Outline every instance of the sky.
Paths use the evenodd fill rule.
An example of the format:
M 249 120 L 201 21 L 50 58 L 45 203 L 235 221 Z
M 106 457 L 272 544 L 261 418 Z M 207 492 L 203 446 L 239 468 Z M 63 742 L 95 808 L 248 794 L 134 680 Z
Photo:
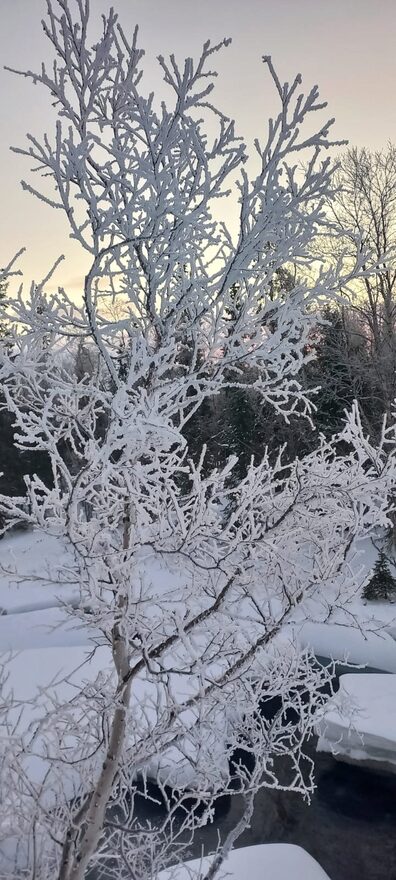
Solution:
M 174 52 L 178 58 L 196 55 L 206 38 L 217 41 L 225 36 L 232 38 L 232 45 L 216 60 L 219 73 L 214 102 L 228 115 L 235 118 L 238 130 L 250 145 L 256 135 L 262 140 L 268 117 L 277 108 L 268 73 L 261 60 L 262 54 L 271 54 L 281 80 L 290 80 L 300 71 L 306 88 L 318 82 L 322 99 L 327 99 L 329 116 L 336 116 L 335 134 L 339 138 L 347 138 L 352 145 L 381 149 L 390 141 L 396 142 L 396 0 L 222 0 L 112 0 L 127 35 L 139 23 L 140 42 L 146 51 L 144 66 L 147 89 L 163 88 L 156 55 Z M 66 257 L 54 277 L 54 282 L 61 284 L 74 296 L 78 296 L 87 264 L 79 246 L 70 240 L 66 217 L 21 190 L 20 179 L 29 177 L 27 160 L 10 152 L 9 145 L 24 146 L 27 131 L 38 137 L 45 131 L 52 135 L 55 117 L 45 89 L 2 69 L 3 65 L 34 70 L 51 57 L 40 23 L 46 8 L 45 0 L 0 0 L 1 23 L 0 44 L 0 185 L 1 199 L 0 222 L 0 267 L 22 246 L 27 250 L 20 264 L 27 282 L 41 280 L 57 257 L 63 253 Z M 109 10 L 110 0 L 91 0 L 92 19 L 97 23 L 101 12 Z

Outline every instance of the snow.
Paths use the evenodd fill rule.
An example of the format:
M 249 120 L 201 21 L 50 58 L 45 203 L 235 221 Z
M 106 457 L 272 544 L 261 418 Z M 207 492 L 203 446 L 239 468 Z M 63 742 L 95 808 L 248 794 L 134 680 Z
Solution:
M 20 651 L 17 655 L 7 658 L 7 688 L 12 689 L 16 720 L 18 718 L 18 732 L 26 732 L 28 739 L 33 723 L 39 724 L 42 719 L 50 716 L 56 702 L 67 704 L 83 686 L 94 681 L 101 672 L 110 666 L 109 649 L 101 648 L 94 651 L 85 647 L 57 647 L 49 646 Z M 23 765 L 31 781 L 37 783 L 42 781 L 48 769 L 48 764 L 40 755 L 40 748 L 36 746 L 35 755 L 26 755 Z M 69 773 L 68 779 L 65 771 L 63 783 L 66 791 L 70 790 L 70 796 L 74 793 L 75 777 Z
M 23 724 L 27 726 L 31 720 L 45 714 L 45 701 L 55 692 L 58 700 L 65 701 L 85 682 L 94 682 L 99 672 L 111 670 L 109 649 L 103 645 L 95 631 L 70 614 L 70 606 L 78 597 L 73 581 L 72 559 L 60 539 L 33 531 L 9 536 L 0 542 L 0 606 L 7 612 L 0 616 L 0 649 L 8 663 L 9 680 L 16 702 L 28 700 L 23 713 Z M 284 652 L 290 648 L 289 639 L 292 634 L 303 647 L 311 647 L 317 655 L 369 666 L 396 673 L 396 644 L 389 632 L 382 630 L 364 634 L 358 628 L 337 624 L 301 622 L 284 628 L 277 641 Z M 179 785 L 188 785 L 195 777 L 194 761 L 188 759 L 188 744 L 184 743 L 181 749 L 174 746 L 163 753 L 160 765 L 157 758 L 152 760 L 148 770 L 154 774 L 158 773 L 163 781 Z M 174 601 L 175 573 L 160 566 L 157 559 L 144 558 L 147 576 L 146 590 L 152 595 L 153 582 Z M 232 706 L 226 721 L 223 709 L 219 714 L 217 740 L 206 743 L 213 754 L 218 754 L 219 773 L 227 771 L 220 758 L 225 751 L 227 724 L 232 723 Z M 140 678 L 134 690 L 134 707 L 139 714 L 139 704 L 151 705 L 154 713 L 157 695 L 149 681 Z M 174 696 L 183 702 L 189 695 L 186 680 L 174 675 Z M 373 613 L 360 603 L 360 615 Z M 59 565 L 65 573 L 63 580 L 58 577 Z M 22 652 L 10 660 L 8 654 L 16 651 Z M 385 621 L 390 608 L 381 610 Z M 20 575 L 17 581 L 14 573 L 17 568 Z M 391 607 L 392 620 L 395 609 Z
M 64 605 L 74 605 L 78 599 L 78 591 L 73 582 L 72 558 L 60 539 L 34 531 L 6 536 L 0 543 L 0 607 L 9 615 L 5 620 L 0 614 L 0 650 L 62 645 L 89 645 L 89 635 L 81 623 L 72 622 Z M 389 672 L 396 672 L 396 606 L 386 602 L 364 603 L 361 599 L 361 586 L 373 566 L 378 550 L 369 538 L 356 543 L 351 565 L 359 579 L 359 589 L 346 606 L 346 611 L 337 610 L 332 613 L 330 622 L 321 621 L 321 595 L 317 593 L 312 611 L 312 620 L 300 619 L 298 609 L 295 615 L 295 621 L 283 631 L 297 640 L 303 648 L 309 647 L 318 655 L 353 664 L 366 665 Z M 141 559 L 150 583 L 146 589 L 152 595 L 152 582 L 156 584 L 156 591 L 167 591 L 167 600 L 176 599 L 177 589 L 171 597 L 171 586 L 176 587 L 176 572 L 164 568 L 156 558 L 150 558 Z M 328 606 L 324 603 L 323 611 L 328 612 Z M 17 613 L 18 619 L 10 618 Z
M 51 608 L 40 610 L 35 610 L 18 613 L 8 614 L 0 616 L 0 651 L 4 652 L 43 647 L 46 651 L 49 647 L 92 646 L 94 636 L 92 632 L 79 621 L 72 619 L 63 607 Z
M 64 545 L 57 537 L 35 531 L 9 534 L 0 541 L 0 608 L 8 613 L 39 610 L 57 606 L 66 601 L 71 603 L 78 598 L 78 591 L 75 585 L 71 568 L 71 558 Z M 60 579 L 59 572 L 64 568 L 64 578 Z
M 233 850 L 216 877 L 231 880 L 329 880 L 328 876 L 314 859 L 304 850 L 300 847 L 292 844 L 263 844 Z M 205 875 L 211 864 L 211 856 L 200 860 L 193 860 L 184 864 L 160 873 L 158 880 L 192 880 L 197 877 Z
M 16 716 L 22 711 L 17 729 L 27 732 L 33 721 L 38 722 L 46 716 L 56 702 L 67 704 L 83 686 L 94 683 L 99 674 L 109 675 L 112 669 L 110 648 L 104 646 L 95 648 L 74 644 L 53 646 L 53 634 L 49 633 L 48 645 L 21 650 L 16 656 L 6 657 L 8 678 L 7 686 L 13 693 Z M 204 748 L 200 750 L 198 765 L 197 758 L 195 741 L 182 740 L 179 746 L 175 745 L 164 751 L 161 756 L 154 756 L 146 768 L 150 776 L 158 776 L 164 783 L 179 786 L 187 786 L 195 781 L 198 773 L 205 776 L 205 759 Z M 148 726 L 155 718 L 161 693 L 142 675 L 135 682 L 131 707 L 131 718 L 138 719 L 140 725 Z M 224 764 L 227 725 L 223 714 L 219 713 L 216 739 L 212 730 L 208 730 L 207 742 L 203 735 L 204 744 L 210 758 L 207 762 L 213 774 L 212 762 L 217 765 L 219 775 L 227 773 L 228 763 Z M 175 700 L 184 701 L 188 695 L 185 679 L 180 676 L 173 676 L 173 691 Z M 41 758 L 28 759 L 29 773 L 33 772 L 36 781 L 44 776 L 46 764 Z M 185 711 L 184 721 L 186 730 L 195 720 L 194 713 Z M 62 627 L 59 631 L 63 639 L 77 637 Z M 29 631 L 23 636 L 29 639 Z
M 396 673 L 396 642 L 390 633 L 384 628 L 380 628 L 376 631 L 365 631 L 356 626 L 307 622 L 294 629 L 295 634 L 302 647 L 311 648 L 318 657 L 333 659 L 340 663 L 367 666 L 390 673 Z M 359 626 L 363 627 L 362 619 Z
M 0 541 L 0 647 L 0 652 L 19 651 L 23 649 L 80 646 L 91 646 L 95 634 L 69 613 L 70 609 L 78 600 L 78 591 L 73 582 L 73 574 L 70 555 L 59 538 L 41 534 L 38 530 L 8 535 Z
M 9 660 L 7 669 L 9 673 L 8 682 L 13 691 L 15 702 L 26 701 L 24 709 L 32 717 L 41 711 L 41 703 L 52 689 L 56 690 L 57 699 L 65 702 L 75 695 L 76 689 L 88 681 L 93 681 L 99 672 L 109 667 L 110 660 L 109 649 L 100 648 L 93 652 L 89 649 L 82 647 L 72 647 L 66 651 L 64 647 L 50 647 L 28 649 L 20 652 Z
M 18 708 L 24 703 L 18 729 L 27 731 L 31 723 L 45 717 L 46 707 L 50 711 L 52 698 L 66 704 L 85 683 L 94 683 L 99 673 L 112 671 L 110 648 L 103 644 L 103 636 L 91 626 L 87 627 L 71 612 L 71 607 L 78 599 L 78 593 L 73 583 L 73 559 L 61 539 L 31 531 L 8 536 L 0 542 L 0 607 L 5 611 L 0 616 L 0 652 L 8 674 L 7 688 L 12 691 L 15 704 Z M 189 748 L 194 748 L 194 743 L 181 742 L 180 747 L 173 745 L 159 757 L 152 759 L 146 770 L 153 775 L 158 775 L 165 783 L 181 786 L 191 784 L 196 777 L 197 769 L 189 758 Z M 145 612 L 154 619 L 159 594 L 166 592 L 167 600 L 177 605 L 180 596 L 175 588 L 177 577 L 171 566 L 165 569 L 158 559 L 143 550 L 141 562 L 144 573 L 141 589 L 154 600 L 145 604 Z M 163 695 L 160 687 L 142 676 L 135 681 L 131 712 L 144 728 L 155 718 Z M 229 766 L 224 761 L 227 726 L 222 712 L 218 718 L 217 738 L 208 730 L 207 747 L 217 758 L 218 773 L 226 774 Z M 184 676 L 171 675 L 174 699 L 183 703 L 195 690 L 195 681 Z M 41 758 L 29 759 L 29 771 L 36 780 L 42 777 L 46 767 Z M 186 711 L 182 717 L 186 729 L 195 722 L 194 712 Z M 205 755 L 202 749 L 200 774 L 205 772 Z
M 335 595 L 328 595 L 327 585 L 321 590 L 316 591 L 314 597 L 304 606 L 304 610 L 297 609 L 290 624 L 284 628 L 285 632 L 291 632 L 302 648 L 309 648 L 319 657 L 337 661 L 339 664 L 365 666 L 381 671 L 396 673 L 396 605 L 390 602 L 380 601 L 367 602 L 362 599 L 363 587 L 370 576 L 384 540 L 383 531 L 379 530 L 374 539 L 367 537 L 354 541 L 347 558 L 348 566 L 352 579 L 348 594 L 344 595 L 345 585 L 341 582 L 337 587 L 342 601 L 338 603 Z M 396 572 L 396 566 L 392 566 L 390 560 L 390 568 Z
M 324 709 L 323 715 L 316 725 L 319 738 L 317 747 L 319 751 L 326 751 L 347 760 L 382 762 L 389 769 L 396 768 L 396 675 L 370 674 L 351 674 L 340 676 L 340 689 Z

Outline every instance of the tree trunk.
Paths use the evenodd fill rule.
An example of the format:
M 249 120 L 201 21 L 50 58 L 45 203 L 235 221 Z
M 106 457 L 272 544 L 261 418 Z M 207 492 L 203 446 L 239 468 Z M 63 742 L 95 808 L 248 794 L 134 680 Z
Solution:
M 128 643 L 121 634 L 118 624 L 114 624 L 112 635 L 112 654 L 117 676 L 116 706 L 111 726 L 110 738 L 102 768 L 94 788 L 90 795 L 86 808 L 82 808 L 74 818 L 73 829 L 69 829 L 64 846 L 63 855 L 58 880 L 83 880 L 91 858 L 97 848 L 103 828 L 107 806 L 109 802 L 118 770 L 125 742 L 126 728 L 126 717 L 130 701 L 132 679 L 128 680 L 129 664 L 129 656 Z M 125 508 L 123 528 L 123 547 L 125 551 L 129 548 L 132 519 L 130 505 L 126 503 Z M 118 603 L 120 610 L 125 606 L 125 597 L 120 594 Z

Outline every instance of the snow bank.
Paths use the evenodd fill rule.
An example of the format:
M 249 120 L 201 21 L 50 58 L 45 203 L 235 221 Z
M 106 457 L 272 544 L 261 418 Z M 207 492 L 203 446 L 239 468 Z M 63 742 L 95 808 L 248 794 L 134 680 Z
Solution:
M 73 581 L 71 553 L 67 551 L 64 542 L 57 538 L 34 530 L 20 534 L 8 535 L 0 541 L 0 609 L 8 614 L 38 610 L 57 606 L 64 602 L 73 603 L 78 597 L 78 591 Z M 63 568 L 65 572 L 64 577 L 59 573 Z
M 328 876 L 314 859 L 304 850 L 298 846 L 290 844 L 267 844 L 240 848 L 233 851 L 216 877 L 231 880 L 329 880 Z M 205 875 L 211 864 L 211 857 L 207 857 L 201 860 L 194 860 L 160 873 L 157 880 L 191 880 Z
M 27 746 L 24 754 L 20 751 L 18 760 L 30 783 L 40 786 L 49 770 L 48 757 L 51 758 L 52 750 L 55 746 L 51 737 L 37 733 L 34 738 L 33 748 L 29 745 L 33 740 L 33 730 L 39 731 L 43 720 L 50 728 L 52 723 L 52 712 L 56 711 L 56 704 L 72 705 L 75 696 L 81 688 L 95 681 L 98 675 L 109 668 L 110 660 L 109 650 L 101 647 L 95 651 L 82 647 L 66 647 L 53 647 L 25 650 L 10 658 L 2 656 L 0 661 L 5 664 L 7 675 L 6 689 L 13 692 L 13 708 L 8 715 L 8 722 L 15 722 L 15 733 L 25 737 Z M 62 780 L 62 788 L 67 797 L 72 797 L 79 791 L 80 783 L 79 773 L 74 767 L 65 764 Z M 43 804 L 50 807 L 57 796 L 50 788 L 42 797 Z M 68 747 L 74 747 L 74 734 L 68 738 Z M 70 709 L 70 720 L 73 713 Z
M 95 636 L 92 630 L 85 626 L 77 619 L 73 619 L 63 607 L 52 607 L 47 609 L 2 615 L 0 617 L 0 652 L 17 651 L 26 649 L 78 646 L 92 647 Z
M 23 723 L 27 727 L 30 722 L 45 716 L 45 703 L 53 697 L 66 703 L 77 693 L 83 683 L 94 682 L 98 674 L 108 674 L 111 666 L 109 650 L 100 646 L 90 658 L 91 645 L 103 644 L 103 639 L 70 614 L 64 604 L 72 602 L 76 589 L 73 583 L 73 557 L 60 539 L 34 531 L 10 536 L 0 542 L 0 607 L 8 612 L 0 617 L 0 653 L 19 651 L 23 652 L 11 660 L 9 686 L 13 689 L 15 702 L 24 701 Z M 396 643 L 385 630 L 365 635 L 355 627 L 301 621 L 283 629 L 268 651 L 287 654 L 295 637 L 303 647 L 310 647 L 317 655 L 369 666 L 396 673 Z M 231 725 L 240 723 L 232 716 L 236 708 L 231 705 L 221 707 L 215 722 L 212 715 L 206 732 L 201 718 L 202 735 L 198 743 L 195 735 L 188 735 L 196 719 L 190 708 L 184 714 L 185 736 L 158 758 L 151 758 L 148 772 L 159 775 L 164 782 L 187 787 L 197 779 L 196 752 L 200 754 L 200 772 L 205 776 L 207 765 L 225 775 L 229 766 L 225 759 L 227 735 Z M 152 602 L 146 603 L 155 617 L 161 593 L 166 592 L 167 600 L 178 607 L 177 573 L 146 549 L 141 550 L 141 564 L 145 577 L 140 588 Z M 135 683 L 133 691 L 133 717 L 143 733 L 162 707 L 161 684 L 142 678 Z M 195 691 L 193 679 L 171 674 L 175 703 L 184 703 Z M 168 661 L 172 668 L 178 658 L 172 654 Z M 373 614 L 361 604 L 361 613 Z M 248 616 L 244 625 L 253 626 Z M 60 580 L 59 565 L 65 574 Z M 15 576 L 15 571 L 19 572 L 21 579 Z
M 332 659 L 345 664 L 349 663 L 371 667 L 386 672 L 396 673 L 396 642 L 387 630 L 380 628 L 375 632 L 361 630 L 356 625 L 344 626 L 333 624 L 307 622 L 298 627 L 294 627 L 294 632 L 298 641 L 303 648 L 310 648 L 317 656 Z
M 10 720 L 18 720 L 18 732 L 29 736 L 29 732 L 61 704 L 66 706 L 71 721 L 73 714 L 79 715 L 78 702 L 74 714 L 72 707 L 76 695 L 87 685 L 93 685 L 99 676 L 110 676 L 112 668 L 110 648 L 103 646 L 92 649 L 83 633 L 69 631 L 61 627 L 46 633 L 44 626 L 40 633 L 46 647 L 30 647 L 13 656 L 1 655 L 0 662 L 5 665 L 8 677 L 6 687 L 12 693 L 15 712 Z M 219 711 L 217 719 L 207 726 L 203 718 L 198 738 L 188 735 L 189 726 L 194 727 L 196 719 L 193 710 L 184 710 L 183 717 L 185 736 L 158 756 L 154 755 L 145 767 L 149 775 L 159 778 L 166 784 L 182 788 L 196 784 L 198 777 L 216 779 L 218 773 L 218 783 L 227 776 L 228 768 L 226 744 L 228 724 L 224 712 Z M 162 689 L 142 673 L 134 682 L 130 714 L 133 725 L 131 737 L 136 735 L 135 727 L 142 737 L 155 722 L 161 710 Z M 40 756 L 40 736 L 34 756 L 27 754 L 23 765 L 30 779 L 38 783 L 42 780 L 48 767 L 46 759 Z M 194 682 L 177 675 L 170 675 L 175 703 L 183 703 L 195 691 Z M 32 635 L 38 638 L 38 632 L 28 629 L 20 634 L 20 642 L 34 642 Z M 0 620 L 16 622 L 25 615 L 6 615 Z M 77 780 L 73 775 L 68 786 L 72 793 Z
M 319 738 L 317 747 L 318 751 L 327 751 L 346 760 L 382 762 L 387 768 L 396 770 L 396 675 L 366 674 L 347 674 L 340 677 L 340 687 L 338 693 L 328 702 L 316 727 Z
M 38 724 L 57 703 L 68 704 L 86 683 L 93 685 L 98 675 L 108 676 L 112 667 L 110 651 L 103 644 L 103 636 L 71 614 L 67 606 L 79 599 L 73 581 L 73 557 L 61 539 L 33 531 L 7 536 L 0 544 L 0 608 L 6 613 L 0 614 L 0 665 L 5 667 L 8 675 L 7 690 L 12 691 L 17 716 L 21 713 L 17 731 L 26 734 L 33 724 Z M 159 757 L 153 757 L 146 769 L 150 774 L 159 776 L 164 782 L 181 787 L 193 784 L 197 777 L 195 736 L 188 743 L 188 731 L 196 722 L 195 713 L 186 709 L 182 719 L 186 735 L 180 742 L 173 745 Z M 153 597 L 152 613 L 155 618 L 158 596 L 166 590 L 167 599 L 177 605 L 179 594 L 175 572 L 171 566 L 167 567 L 146 548 L 141 553 L 142 569 L 146 575 L 141 589 Z M 147 680 L 143 675 L 134 683 L 131 716 L 143 735 L 160 711 L 164 696 L 160 680 Z M 205 764 L 215 765 L 220 775 L 225 776 L 228 770 L 226 755 L 227 721 L 221 711 L 213 733 L 209 724 L 207 739 L 200 751 L 200 774 L 206 777 Z M 196 692 L 196 680 L 170 673 L 175 703 L 183 703 Z M 40 781 L 47 763 L 37 755 L 26 759 L 26 767 L 31 778 Z M 173 654 L 169 662 L 172 667 L 176 658 Z

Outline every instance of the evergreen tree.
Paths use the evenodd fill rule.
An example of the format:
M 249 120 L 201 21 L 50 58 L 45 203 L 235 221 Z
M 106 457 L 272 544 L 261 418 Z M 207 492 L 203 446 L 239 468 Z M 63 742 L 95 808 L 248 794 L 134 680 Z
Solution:
M 381 551 L 375 564 L 372 576 L 365 586 L 363 592 L 363 598 L 370 601 L 377 600 L 392 600 L 396 599 L 396 580 L 390 570 L 385 554 Z

